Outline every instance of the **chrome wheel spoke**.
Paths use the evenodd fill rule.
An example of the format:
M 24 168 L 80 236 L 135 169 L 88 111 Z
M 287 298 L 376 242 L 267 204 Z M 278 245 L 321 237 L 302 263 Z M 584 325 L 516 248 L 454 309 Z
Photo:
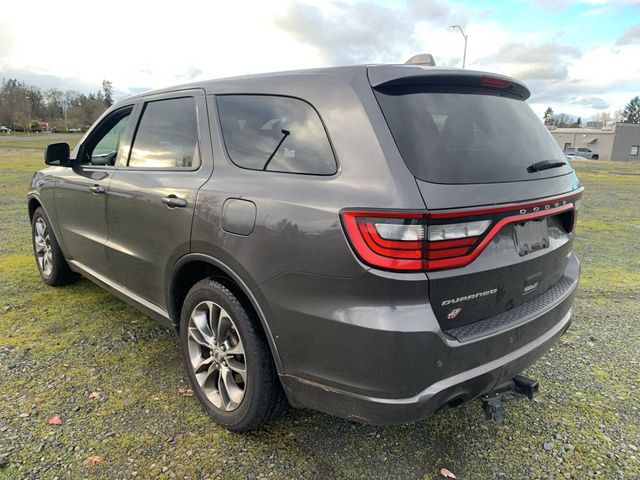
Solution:
M 237 384 L 232 371 L 228 367 L 223 366 L 220 370 L 220 376 L 222 380 L 226 394 L 230 401 L 238 405 L 242 400 L 244 396 L 244 390 Z
M 209 343 L 207 339 L 203 334 L 201 330 L 196 327 L 189 327 L 189 338 L 195 342 L 203 347 L 207 348 L 209 347 Z
M 212 356 L 205 358 L 201 358 L 198 364 L 194 366 L 194 372 L 196 375 L 201 372 L 202 369 L 205 368 L 208 370 L 210 368 L 213 361 L 214 360 Z
M 217 384 L 218 388 L 218 392 L 217 392 L 221 402 L 221 407 L 225 410 L 230 410 L 230 401 L 226 387 L 223 377 L 222 371 L 221 370 L 218 376 L 218 380 Z
M 211 391 L 215 391 L 217 382 L 219 375 L 219 370 L 217 365 L 211 364 L 207 369 L 196 375 L 200 385 L 208 396 Z
M 40 253 L 44 252 L 46 248 L 46 244 L 44 240 L 40 235 L 36 235 L 34 240 L 37 252 Z
M 218 329 L 219 317 L 222 313 L 222 309 L 217 305 L 212 302 L 207 302 L 208 312 L 208 325 L 215 344 L 218 344 L 219 340 Z
M 43 220 L 40 217 L 36 222 L 36 231 L 39 236 L 43 238 L 44 238 L 46 230 L 46 225 Z
M 229 356 L 225 360 L 228 368 L 242 376 L 244 380 L 246 371 L 244 362 L 242 362 L 233 357 Z
M 191 316 L 190 328 L 189 330 L 194 340 L 204 346 L 208 346 L 214 341 L 213 333 L 210 327 L 207 313 L 204 311 L 195 309 Z
M 52 255 L 51 251 L 46 251 L 48 252 L 44 253 L 43 260 L 43 267 L 42 267 L 44 272 L 47 276 L 51 274 L 53 262 L 52 259 Z

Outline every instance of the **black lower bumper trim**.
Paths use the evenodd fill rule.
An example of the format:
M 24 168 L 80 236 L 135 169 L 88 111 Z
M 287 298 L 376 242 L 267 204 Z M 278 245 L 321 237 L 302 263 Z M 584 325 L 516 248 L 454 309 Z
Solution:
M 525 303 L 495 316 L 445 331 L 447 335 L 461 342 L 465 342 L 509 328 L 517 326 L 541 315 L 541 313 L 559 303 L 572 293 L 576 286 L 578 279 L 564 276 L 544 293 Z

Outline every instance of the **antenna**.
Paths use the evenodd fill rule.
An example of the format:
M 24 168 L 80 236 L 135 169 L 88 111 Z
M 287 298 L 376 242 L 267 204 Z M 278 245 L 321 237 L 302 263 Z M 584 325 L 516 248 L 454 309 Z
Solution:
M 435 60 L 431 54 L 423 53 L 425 54 L 418 54 L 413 56 L 404 63 L 410 65 L 419 65 L 436 66 Z

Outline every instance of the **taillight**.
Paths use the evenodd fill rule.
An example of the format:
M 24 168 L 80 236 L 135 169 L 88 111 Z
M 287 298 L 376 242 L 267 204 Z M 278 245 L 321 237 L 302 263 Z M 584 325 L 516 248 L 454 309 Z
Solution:
M 428 224 L 429 214 L 423 213 L 346 211 L 342 213 L 343 223 L 349 239 L 357 255 L 366 263 L 372 266 L 388 270 L 407 271 L 420 271 L 433 269 L 448 268 L 447 260 L 465 256 L 492 222 L 487 220 L 447 224 Z
M 387 270 L 408 271 L 418 271 L 424 269 L 425 254 L 424 249 L 425 215 L 420 213 L 371 212 L 355 211 L 346 211 L 341 214 L 346 233 L 355 251 L 362 261 L 372 266 Z
M 486 208 L 428 212 L 348 210 L 341 212 L 341 218 L 348 239 L 356 254 L 364 263 L 377 268 L 394 271 L 429 271 L 463 267 L 474 261 L 492 240 L 501 228 L 510 223 L 527 221 L 558 214 L 566 224 L 567 232 L 571 232 L 580 204 L 581 189 L 576 193 L 525 203 L 517 203 Z
M 476 237 L 484 233 L 491 222 L 490 220 L 484 220 L 478 221 L 452 224 L 436 225 L 428 226 L 429 240 L 432 241 L 446 240 L 470 237 Z

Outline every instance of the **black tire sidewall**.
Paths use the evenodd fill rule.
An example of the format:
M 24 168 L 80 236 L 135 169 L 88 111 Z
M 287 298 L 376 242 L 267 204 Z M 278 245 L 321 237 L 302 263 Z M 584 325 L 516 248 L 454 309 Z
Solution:
M 216 422 L 230 429 L 239 431 L 252 428 L 263 420 L 255 421 L 260 414 L 263 398 L 263 386 L 269 371 L 265 371 L 265 362 L 268 360 L 264 342 L 257 334 L 255 327 L 246 310 L 232 293 L 223 285 L 210 278 L 199 282 L 189 291 L 183 305 L 180 324 L 180 345 L 187 373 L 194 393 L 207 413 L 213 417 Z M 229 313 L 240 336 L 245 352 L 245 360 L 247 372 L 245 383 L 245 395 L 239 407 L 232 411 L 227 412 L 217 408 L 207 398 L 197 381 L 190 363 L 188 349 L 188 326 L 191 313 L 196 306 L 203 301 L 211 301 L 218 304 Z

